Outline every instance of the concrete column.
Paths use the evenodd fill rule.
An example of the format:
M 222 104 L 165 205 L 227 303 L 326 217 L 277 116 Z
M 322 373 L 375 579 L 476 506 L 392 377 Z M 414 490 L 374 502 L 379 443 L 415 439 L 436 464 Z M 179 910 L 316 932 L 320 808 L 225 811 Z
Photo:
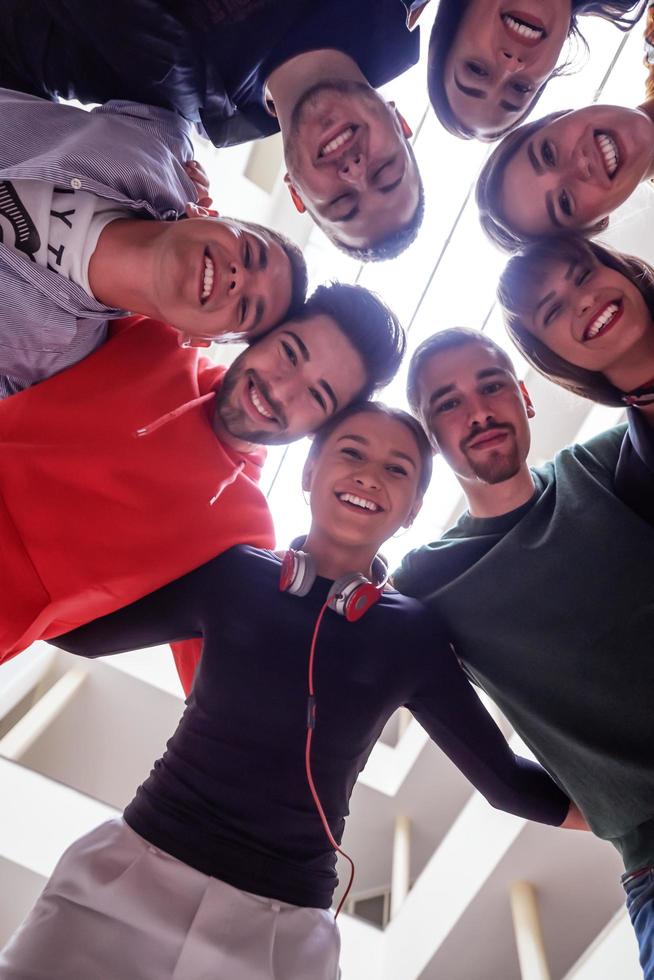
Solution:
M 410 885 L 410 858 L 411 836 L 411 821 L 406 815 L 397 815 L 395 822 L 392 865 L 390 918 L 392 919 L 403 903 L 408 893 Z
M 412 721 L 412 713 L 405 707 L 403 706 L 398 709 L 398 742 Z
M 69 670 L 41 697 L 32 706 L 0 740 L 0 756 L 18 762 L 22 757 L 53 722 L 75 696 L 86 679 L 87 667 L 76 667 Z
M 536 889 L 531 882 L 517 881 L 511 885 L 510 898 L 514 929 L 522 980 L 551 980 L 542 934 Z

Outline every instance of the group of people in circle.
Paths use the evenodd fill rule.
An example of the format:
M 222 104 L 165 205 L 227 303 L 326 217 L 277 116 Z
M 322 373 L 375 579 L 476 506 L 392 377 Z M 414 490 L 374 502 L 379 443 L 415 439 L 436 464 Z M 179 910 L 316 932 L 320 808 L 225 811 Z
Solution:
M 161 980 L 338 978 L 339 934 L 331 906 L 350 793 L 390 715 L 404 705 L 492 805 L 538 822 L 593 832 L 618 847 L 645 979 L 654 979 L 654 775 L 650 703 L 654 520 L 654 269 L 595 240 L 637 185 L 654 177 L 654 94 L 634 109 L 595 105 L 526 122 L 549 80 L 565 71 L 565 42 L 583 43 L 584 17 L 599 16 L 626 32 L 645 14 L 645 0 L 334 0 L 115 0 L 113 5 L 7 0 L 0 13 L 6 45 L 0 70 L 0 113 L 7 135 L 0 150 L 0 663 L 42 639 L 87 658 L 170 642 L 187 703 L 178 728 L 123 814 L 69 847 L 25 922 L 0 953 L 1 980 Z M 307 272 L 301 250 L 284 234 L 213 212 L 206 174 L 192 158 L 191 136 L 198 127 L 219 147 L 281 132 L 290 197 L 341 251 L 362 262 L 394 259 L 419 235 L 426 199 L 406 118 L 375 91 L 418 61 L 420 28 L 434 4 L 426 84 L 437 120 L 457 138 L 497 142 L 482 169 L 476 191 L 482 228 L 510 256 L 497 290 L 509 335 L 529 363 L 552 381 L 594 402 L 627 408 L 629 420 L 531 470 L 527 462 L 534 406 L 507 353 L 482 333 L 443 323 L 413 354 L 408 372 L 408 413 L 370 399 L 396 375 L 407 346 L 402 325 L 381 299 L 362 287 L 332 282 L 307 297 Z M 310 528 L 281 552 L 259 480 L 266 447 L 306 437 L 313 438 L 301 481 L 310 498 Z M 415 519 L 431 479 L 433 453 L 440 453 L 459 481 L 469 509 L 443 537 L 411 552 L 392 576 L 379 552 L 385 540 Z M 470 686 L 470 679 L 492 696 L 538 760 L 516 756 Z M 197 349 L 228 339 L 246 346 L 226 370 Z M 59 99 L 99 103 L 91 112 Z

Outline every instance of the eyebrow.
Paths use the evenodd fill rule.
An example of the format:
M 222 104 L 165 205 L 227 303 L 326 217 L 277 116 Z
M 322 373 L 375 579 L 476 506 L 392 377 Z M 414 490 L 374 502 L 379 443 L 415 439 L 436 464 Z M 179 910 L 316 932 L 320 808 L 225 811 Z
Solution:
M 250 329 L 252 330 L 256 329 L 261 322 L 264 314 L 265 308 L 265 304 L 263 300 L 259 299 L 256 304 L 256 308 L 255 317 L 253 321 L 252 325 Z
M 552 290 L 542 298 L 537 304 L 535 308 L 535 312 L 538 312 L 543 305 L 544 305 L 556 295 L 555 291 Z
M 457 87 L 462 93 L 474 98 L 481 99 L 487 99 L 487 93 L 483 90 L 466 86 L 461 82 L 454 73 L 454 80 Z
M 546 206 L 551 223 L 556 227 L 560 228 L 564 228 L 565 226 L 557 217 L 551 191 L 548 191 L 545 196 Z
M 311 360 L 310 353 L 303 341 L 296 333 L 290 330 L 286 330 L 281 332 L 291 337 L 297 345 L 304 361 L 307 362 Z
M 537 175 L 540 176 L 544 173 L 543 168 L 537 157 L 534 149 L 533 142 L 530 141 L 528 145 L 527 150 L 528 156 L 532 166 Z
M 338 407 L 338 402 L 335 394 L 332 388 L 326 380 L 321 379 L 319 383 L 323 388 L 326 393 L 330 399 L 332 403 L 333 410 L 332 414 L 336 412 Z
M 259 269 L 263 270 L 267 267 L 268 263 L 268 248 L 263 242 L 259 242 Z
M 346 434 L 338 438 L 337 443 L 348 439 L 369 447 L 370 444 L 369 440 L 362 436 L 355 434 Z M 415 469 L 416 467 L 415 460 L 409 455 L 401 451 L 392 449 L 389 451 L 389 455 L 405 460 L 411 464 Z
M 491 368 L 483 369 L 477 372 L 476 377 L 477 380 L 481 380 L 499 375 L 505 375 L 507 372 L 505 368 L 497 367 Z
M 455 390 L 455 384 L 449 384 L 436 389 L 432 393 L 429 399 L 429 404 L 430 406 L 436 401 L 444 395 L 449 393 Z

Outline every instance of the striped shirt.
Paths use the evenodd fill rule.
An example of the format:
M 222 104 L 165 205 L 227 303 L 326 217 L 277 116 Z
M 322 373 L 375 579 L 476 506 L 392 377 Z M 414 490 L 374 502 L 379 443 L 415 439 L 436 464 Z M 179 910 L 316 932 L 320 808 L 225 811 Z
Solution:
M 26 179 L 43 180 L 95 194 L 141 216 L 158 220 L 175 220 L 188 202 L 198 200 L 195 189 L 182 164 L 193 157 L 192 124 L 170 111 L 135 103 L 112 102 L 88 112 L 79 108 L 0 88 L 0 115 L 2 130 L 12 138 L 0 141 L 0 182 Z M 124 316 L 127 311 L 108 307 L 94 299 L 80 286 L 0 241 L 0 398 L 6 397 L 83 359 L 105 340 L 108 319 Z

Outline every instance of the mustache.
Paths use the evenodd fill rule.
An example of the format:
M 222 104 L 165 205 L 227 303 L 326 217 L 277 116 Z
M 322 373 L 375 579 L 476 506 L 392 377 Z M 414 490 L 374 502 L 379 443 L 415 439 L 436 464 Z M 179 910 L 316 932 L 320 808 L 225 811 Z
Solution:
M 510 423 L 500 423 L 492 421 L 485 426 L 475 425 L 470 433 L 460 444 L 460 449 L 465 450 L 470 444 L 486 432 L 499 431 L 506 431 L 515 435 L 515 427 Z

